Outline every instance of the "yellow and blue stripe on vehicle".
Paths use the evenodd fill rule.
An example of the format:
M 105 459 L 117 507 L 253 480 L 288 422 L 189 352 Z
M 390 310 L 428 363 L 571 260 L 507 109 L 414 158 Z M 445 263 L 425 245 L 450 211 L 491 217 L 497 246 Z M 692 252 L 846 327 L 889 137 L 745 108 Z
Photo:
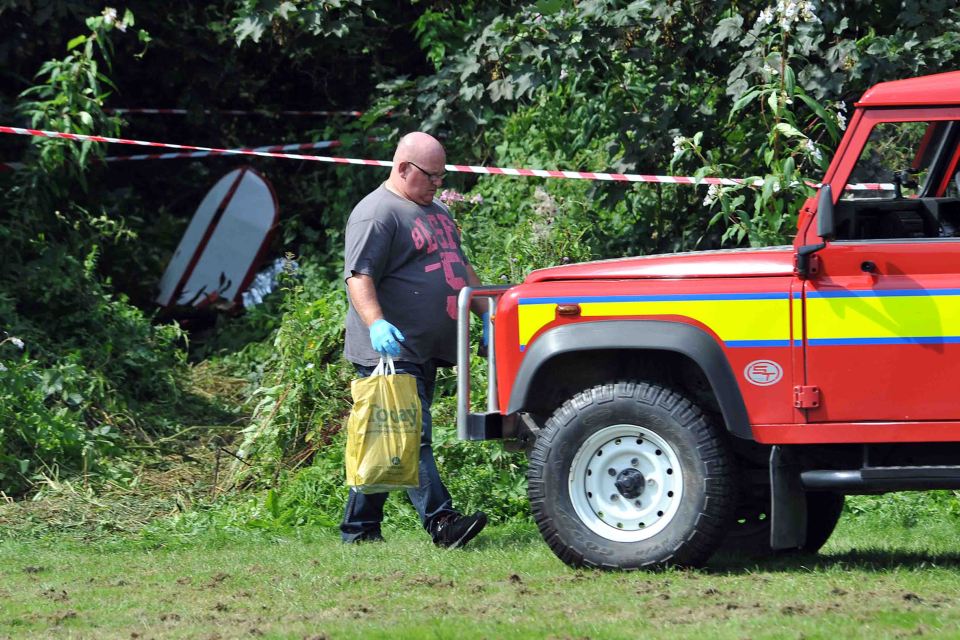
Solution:
M 960 344 L 960 288 L 912 288 L 908 289 L 861 290 L 835 289 L 806 292 L 807 340 L 809 346 L 914 345 Z
M 760 347 L 786 347 L 791 345 L 791 301 L 789 292 L 751 292 L 747 293 L 671 294 L 612 296 L 572 296 L 533 298 L 521 298 L 518 302 L 519 346 L 523 352 L 531 339 L 545 326 L 555 320 L 557 306 L 563 304 L 579 304 L 581 318 L 676 316 L 689 318 L 710 328 L 729 348 Z

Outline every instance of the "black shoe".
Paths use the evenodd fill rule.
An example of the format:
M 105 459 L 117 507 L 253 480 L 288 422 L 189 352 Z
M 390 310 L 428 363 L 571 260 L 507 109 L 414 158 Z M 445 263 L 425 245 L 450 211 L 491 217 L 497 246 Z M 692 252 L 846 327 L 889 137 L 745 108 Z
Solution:
M 451 513 L 441 517 L 432 528 L 432 538 L 435 545 L 451 549 L 459 548 L 465 545 L 479 533 L 485 526 L 487 522 L 486 514 L 479 511 L 470 516 L 457 513 Z
M 344 540 L 344 544 L 360 544 L 374 542 L 384 542 L 385 540 L 380 532 L 366 532 L 351 540 Z

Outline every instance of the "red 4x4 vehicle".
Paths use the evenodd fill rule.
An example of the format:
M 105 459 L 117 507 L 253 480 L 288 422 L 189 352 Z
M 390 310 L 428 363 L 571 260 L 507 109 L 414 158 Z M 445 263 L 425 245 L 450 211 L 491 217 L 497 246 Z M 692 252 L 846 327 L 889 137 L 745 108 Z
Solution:
M 827 541 L 841 513 L 845 494 L 960 487 L 960 200 L 957 183 L 960 154 L 960 72 L 878 84 L 862 96 L 818 194 L 801 207 L 794 246 L 625 258 L 534 271 L 519 286 L 465 288 L 460 296 L 458 432 L 466 440 L 502 438 L 528 448 L 528 485 L 533 515 L 549 547 L 568 564 L 612 568 L 702 564 L 721 546 L 735 550 L 817 550 Z M 474 297 L 490 297 L 494 318 L 489 367 L 488 412 L 469 414 L 469 303 Z

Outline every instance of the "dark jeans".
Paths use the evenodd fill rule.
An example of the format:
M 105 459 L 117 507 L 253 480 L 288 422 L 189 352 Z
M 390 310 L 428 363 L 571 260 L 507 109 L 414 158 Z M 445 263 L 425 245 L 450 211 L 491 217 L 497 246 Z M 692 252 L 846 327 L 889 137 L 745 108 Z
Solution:
M 419 465 L 419 488 L 407 490 L 407 494 L 418 513 L 424 527 L 428 532 L 438 516 L 453 511 L 450 495 L 440 479 L 432 451 L 432 422 L 430 410 L 433 398 L 436 376 L 436 363 L 432 361 L 422 364 L 403 361 L 394 361 L 396 373 L 407 373 L 415 376 L 422 408 L 422 426 Z M 380 526 L 383 516 L 383 506 L 387 498 L 388 493 L 363 494 L 351 488 L 340 528 L 343 541 L 348 542 L 365 535 L 380 533 Z M 360 377 L 368 377 L 376 367 L 370 366 L 354 365 Z

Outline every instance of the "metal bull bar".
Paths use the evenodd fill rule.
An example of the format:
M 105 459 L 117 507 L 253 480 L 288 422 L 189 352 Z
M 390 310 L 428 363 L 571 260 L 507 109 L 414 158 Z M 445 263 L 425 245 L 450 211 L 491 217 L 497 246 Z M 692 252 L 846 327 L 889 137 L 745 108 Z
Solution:
M 457 327 L 457 433 L 460 440 L 486 440 L 500 437 L 500 416 L 496 382 L 496 364 L 494 344 L 496 300 L 512 286 L 506 285 L 496 286 L 464 287 L 460 292 L 458 298 Z M 487 390 L 487 413 L 470 414 L 470 307 L 474 298 L 486 298 L 490 314 L 490 330 L 488 335 Z

